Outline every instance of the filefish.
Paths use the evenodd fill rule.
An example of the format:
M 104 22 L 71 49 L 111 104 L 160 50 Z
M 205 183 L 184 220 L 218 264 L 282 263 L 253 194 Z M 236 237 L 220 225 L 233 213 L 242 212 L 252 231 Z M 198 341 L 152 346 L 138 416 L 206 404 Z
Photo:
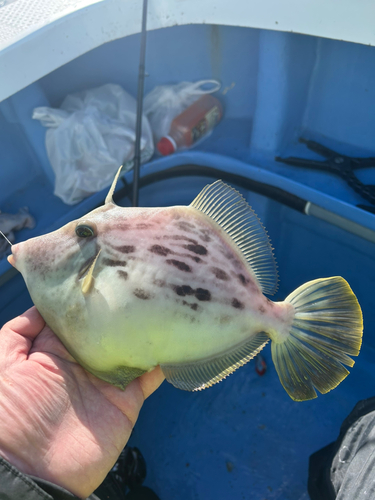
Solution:
M 179 389 L 194 391 L 205 389 L 220 381 L 256 356 L 270 340 L 273 360 L 282 385 L 294 401 L 311 399 L 336 387 L 349 373 L 345 366 L 353 367 L 354 361 L 350 358 L 359 354 L 363 326 L 360 306 L 348 283 L 341 277 L 320 278 L 302 285 L 282 302 L 273 302 L 264 294 L 273 294 L 277 287 L 277 269 L 268 235 L 254 212 L 238 192 L 220 180 L 206 187 L 190 205 L 161 208 L 123 208 L 116 205 L 112 197 L 120 170 L 113 183 L 103 206 L 53 232 L 13 245 L 9 262 L 21 272 L 33 301 L 45 320 L 75 359 L 87 370 L 101 379 L 123 389 L 135 378 L 159 365 L 168 381 Z

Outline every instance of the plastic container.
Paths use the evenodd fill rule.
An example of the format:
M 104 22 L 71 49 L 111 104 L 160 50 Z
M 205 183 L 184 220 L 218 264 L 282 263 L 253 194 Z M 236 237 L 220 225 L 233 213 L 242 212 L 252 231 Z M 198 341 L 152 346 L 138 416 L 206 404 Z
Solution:
M 161 138 L 157 145 L 158 151 L 164 156 L 174 153 L 177 149 L 188 148 L 209 133 L 216 125 L 222 117 L 223 109 L 219 100 L 210 94 L 205 94 L 186 109 L 172 121 L 169 133 L 167 136 Z

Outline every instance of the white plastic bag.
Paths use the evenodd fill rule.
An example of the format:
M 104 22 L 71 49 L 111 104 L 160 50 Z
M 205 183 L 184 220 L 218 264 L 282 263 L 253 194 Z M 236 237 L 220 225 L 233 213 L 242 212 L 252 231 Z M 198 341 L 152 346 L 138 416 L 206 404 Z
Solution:
M 168 135 L 173 119 L 204 94 L 219 91 L 221 84 L 215 80 L 202 80 L 194 83 L 190 82 L 182 82 L 178 84 L 158 86 L 145 96 L 144 100 L 143 111 L 150 123 L 153 134 L 155 144 L 157 144 L 162 137 Z M 201 87 L 210 85 L 209 89 Z
M 56 177 L 54 194 L 70 205 L 74 204 L 93 193 L 99 191 L 109 185 L 120 165 L 124 163 L 124 171 L 130 170 L 133 165 L 136 119 L 136 100 L 118 85 L 107 84 L 100 87 L 84 91 L 67 96 L 59 109 L 44 107 L 35 108 L 32 117 L 41 121 L 42 125 L 49 128 L 46 134 L 46 147 L 48 156 Z M 141 163 L 148 161 L 153 153 L 154 149 L 151 129 L 147 118 L 142 116 L 141 156 Z

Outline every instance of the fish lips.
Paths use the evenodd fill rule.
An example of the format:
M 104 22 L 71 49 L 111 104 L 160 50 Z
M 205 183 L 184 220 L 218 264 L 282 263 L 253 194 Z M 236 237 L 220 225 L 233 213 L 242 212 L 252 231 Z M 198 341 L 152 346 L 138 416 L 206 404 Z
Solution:
M 12 254 L 7 257 L 8 262 L 15 268 L 17 269 L 16 260 L 16 254 L 18 245 L 12 245 Z

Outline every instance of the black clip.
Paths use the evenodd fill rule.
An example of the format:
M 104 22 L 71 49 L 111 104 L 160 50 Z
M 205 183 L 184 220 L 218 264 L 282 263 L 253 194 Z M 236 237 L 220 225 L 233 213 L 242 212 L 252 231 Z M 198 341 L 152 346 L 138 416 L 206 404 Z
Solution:
M 304 139 L 300 137 L 299 142 L 304 143 L 311 150 L 328 159 L 324 161 L 319 161 L 294 157 L 283 158 L 275 156 L 275 160 L 290 165 L 300 167 L 310 168 L 332 173 L 341 176 L 354 191 L 375 206 L 375 186 L 362 184 L 353 171 L 365 168 L 375 167 L 375 157 L 363 158 L 358 158 L 346 156 L 338 153 L 314 141 Z M 360 205 L 360 207 L 373 213 L 373 208 Z

